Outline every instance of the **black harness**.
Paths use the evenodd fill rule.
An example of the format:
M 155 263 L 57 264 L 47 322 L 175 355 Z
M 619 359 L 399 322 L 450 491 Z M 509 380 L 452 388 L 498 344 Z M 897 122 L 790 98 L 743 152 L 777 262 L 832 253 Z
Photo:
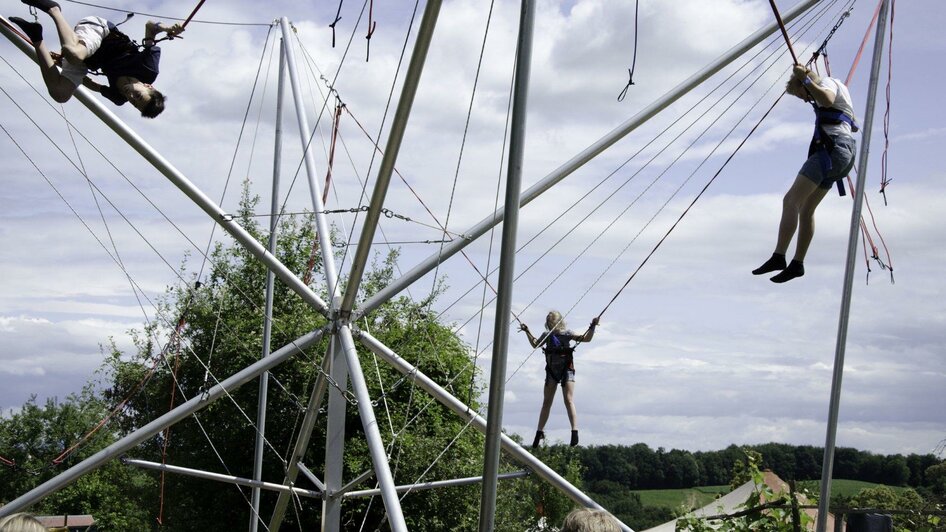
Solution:
M 832 108 L 821 108 L 812 103 L 816 117 L 814 130 L 808 153 L 809 157 L 817 153 L 822 170 L 825 175 L 831 170 L 833 165 L 829 154 L 835 149 L 835 143 L 831 136 L 823 129 L 822 125 L 838 125 L 846 122 L 851 128 L 853 132 L 858 132 L 859 128 L 854 118 L 839 110 Z M 843 184 L 840 178 L 836 183 L 840 197 L 846 195 Z

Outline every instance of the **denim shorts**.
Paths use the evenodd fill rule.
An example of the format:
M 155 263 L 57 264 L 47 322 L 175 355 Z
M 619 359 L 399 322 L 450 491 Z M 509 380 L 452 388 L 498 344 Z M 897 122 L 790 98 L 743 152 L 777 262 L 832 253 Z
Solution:
M 798 172 L 803 175 L 823 189 L 829 189 L 835 181 L 842 179 L 849 174 L 854 164 L 854 158 L 856 150 L 856 142 L 854 138 L 849 136 L 837 136 L 832 138 L 834 147 L 827 156 L 820 150 L 811 154 Z M 830 160 L 830 166 L 826 163 Z

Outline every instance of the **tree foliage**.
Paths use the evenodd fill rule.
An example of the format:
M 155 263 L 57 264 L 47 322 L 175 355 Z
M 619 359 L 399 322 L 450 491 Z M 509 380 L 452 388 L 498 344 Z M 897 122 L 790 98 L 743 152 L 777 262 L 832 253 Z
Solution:
M 113 380 L 105 396 L 113 400 L 126 395 L 155 367 L 146 388 L 133 397 L 121 420 L 122 431 L 129 431 L 166 412 L 175 403 L 197 396 L 218 381 L 259 359 L 262 351 L 262 328 L 266 269 L 243 248 L 218 245 L 212 252 L 209 275 L 198 285 L 173 287 L 165 302 L 166 313 L 174 319 L 151 323 L 136 335 L 136 353 L 113 352 L 108 363 Z M 479 475 L 481 471 L 481 436 L 415 386 L 412 382 L 359 346 L 360 358 L 397 484 Z M 244 477 L 252 477 L 258 386 L 251 384 L 240 389 L 136 448 L 136 457 Z M 437 382 L 478 407 L 479 390 L 471 370 L 467 347 L 429 309 L 430 300 L 414 301 L 400 297 L 364 317 L 356 323 Z M 282 482 L 287 457 L 329 342 L 325 341 L 273 369 L 268 402 L 263 480 Z M 163 492 L 153 493 L 150 509 L 163 502 L 163 526 L 175 530 L 216 530 L 245 528 L 249 518 L 249 491 L 189 477 L 165 475 Z M 476 520 L 479 505 L 478 486 L 410 492 L 401 502 L 409 527 L 420 530 L 448 530 L 469 528 Z M 274 299 L 272 343 L 273 350 L 327 324 L 325 319 L 277 281 Z M 289 217 L 280 224 L 276 257 L 301 278 L 309 262 L 315 237 L 309 222 Z M 362 426 L 352 395 L 348 393 L 344 478 L 350 479 L 373 468 Z M 374 529 L 384 522 L 384 506 L 378 498 L 348 499 L 343 505 L 343 527 Z M 321 500 L 297 499 L 287 514 L 286 527 L 311 529 L 319 526 Z M 369 269 L 361 285 L 365 298 L 392 280 L 398 254 L 393 252 Z M 322 470 L 325 447 L 325 423 L 318 423 L 304 461 L 314 472 Z M 264 236 L 251 215 L 256 199 L 245 198 L 237 221 L 261 241 Z M 263 492 L 261 516 L 267 521 L 277 496 Z M 375 487 L 374 479 L 357 489 Z M 312 278 L 320 279 L 321 269 L 317 266 Z
M 107 428 L 97 431 L 89 439 L 84 438 L 108 413 L 107 407 L 96 395 L 90 385 L 80 393 L 71 395 L 60 401 L 51 397 L 41 406 L 33 397 L 18 411 L 0 419 L 0 447 L 4 456 L 16 464 L 12 467 L 0 468 L 0 503 L 9 502 L 114 442 L 119 434 Z M 148 530 L 151 520 L 148 512 L 135 503 L 137 499 L 154 488 L 153 479 L 141 472 L 114 462 L 82 477 L 75 483 L 47 497 L 29 509 L 32 513 L 55 515 L 94 514 L 100 531 Z

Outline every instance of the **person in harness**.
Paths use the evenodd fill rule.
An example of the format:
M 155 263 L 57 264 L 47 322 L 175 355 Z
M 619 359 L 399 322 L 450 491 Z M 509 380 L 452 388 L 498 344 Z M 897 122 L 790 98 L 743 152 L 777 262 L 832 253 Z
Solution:
M 520 325 L 520 330 L 525 332 L 532 347 L 536 348 L 541 345 L 546 358 L 544 396 L 536 433 L 532 447 L 537 448 L 541 440 L 545 438 L 544 428 L 549 416 L 557 385 L 562 386 L 564 402 L 571 427 L 570 446 L 576 446 L 578 442 L 577 416 L 573 398 L 574 392 L 575 371 L 573 354 L 575 349 L 572 343 L 588 342 L 592 340 L 599 318 L 594 318 L 586 332 L 580 335 L 568 330 L 562 315 L 557 311 L 551 310 L 546 317 L 545 332 L 537 339 L 531 332 L 526 324 Z
M 816 117 L 814 134 L 809 149 L 808 158 L 802 166 L 791 187 L 784 197 L 775 251 L 770 258 L 751 273 L 759 275 L 775 271 L 781 271 L 770 279 L 774 282 L 781 283 L 804 275 L 803 262 L 814 233 L 814 211 L 835 182 L 840 194 L 844 195 L 842 180 L 853 168 L 856 145 L 853 133 L 858 131 L 849 89 L 839 80 L 829 77 L 820 78 L 814 71 L 800 65 L 795 65 L 792 76 L 785 87 L 787 93 L 812 104 Z M 786 265 L 786 251 L 797 229 L 798 235 L 794 257 L 790 263 Z
M 52 0 L 20 0 L 26 4 L 46 12 L 54 21 L 61 43 L 61 71 L 56 68 L 57 64 L 43 41 L 43 27 L 37 22 L 30 22 L 18 17 L 10 17 L 11 21 L 17 24 L 31 40 L 36 51 L 44 81 L 51 97 L 59 103 L 64 103 L 71 98 L 80 84 L 102 95 L 119 106 L 129 101 L 146 118 L 157 117 L 164 109 L 164 96 L 151 85 L 157 77 L 161 51 L 154 39 L 162 32 L 171 40 L 184 30 L 180 24 L 169 26 L 157 22 L 147 21 L 141 47 L 117 29 L 116 25 L 100 17 L 85 17 L 72 27 L 64 17 L 58 4 Z M 107 78 L 108 84 L 102 85 L 86 77 L 88 73 L 99 69 Z

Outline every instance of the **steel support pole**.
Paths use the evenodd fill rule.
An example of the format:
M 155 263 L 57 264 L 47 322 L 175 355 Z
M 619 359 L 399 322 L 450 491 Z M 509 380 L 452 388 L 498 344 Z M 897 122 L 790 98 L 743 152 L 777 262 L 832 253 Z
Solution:
M 831 485 L 843 372 L 855 266 L 858 252 L 857 246 L 868 164 L 868 159 L 878 82 L 880 74 L 889 0 L 885 0 L 882 5 L 877 25 L 868 92 L 861 133 L 861 143 L 857 167 L 857 179 L 853 198 L 854 202 L 851 218 L 842 298 L 839 315 L 839 322 L 830 398 L 817 522 L 817 531 L 826 532 L 831 490 Z
M 750 36 L 644 109 L 558 168 L 525 191 L 519 199 L 520 206 L 525 206 L 557 183 L 588 162 L 651 118 L 728 65 L 737 58 L 764 40 L 778 29 L 777 23 L 772 22 Z M 502 221 L 505 215 L 504 208 L 500 208 L 468 230 L 462 232 L 467 238 L 454 240 L 407 272 L 371 297 L 355 311 L 353 320 L 370 312 L 428 273 L 438 265 L 470 244 Z M 822 0 L 804 0 L 784 13 L 783 20 L 789 22 Z
M 486 432 L 486 420 L 463 402 L 456 398 L 434 381 L 367 332 L 358 330 L 357 333 L 360 341 L 372 351 L 383 359 L 399 372 L 411 379 L 413 383 L 423 389 L 439 402 L 451 410 L 482 433 Z M 517 461 L 534 472 L 538 476 L 559 490 L 573 501 L 583 506 L 607 511 L 560 475 L 503 433 L 501 437 L 502 448 Z M 631 528 L 621 522 L 622 531 L 633 532 Z
M 273 353 L 267 358 L 260 360 L 227 378 L 204 393 L 187 401 L 58 475 L 17 498 L 0 508 L 0 518 L 24 510 L 44 497 L 61 489 L 85 474 L 93 471 L 168 427 L 186 418 L 232 391 L 315 344 L 321 339 L 324 330 L 318 330 L 302 337 L 295 342 Z
M 272 491 L 289 493 L 298 496 L 310 498 L 322 498 L 322 492 L 288 487 L 283 485 L 217 473 L 135 459 L 121 459 L 122 463 L 142 468 L 155 470 L 232 484 L 251 487 L 256 490 L 261 489 Z
M 316 378 L 296 441 L 292 452 L 287 461 L 288 465 L 283 484 L 287 486 L 293 486 L 299 473 L 299 463 L 307 450 L 310 438 L 315 425 L 322 402 L 328 388 L 328 382 L 325 376 L 331 371 L 332 365 L 333 350 L 331 344 L 323 358 L 321 369 Z M 289 493 L 280 493 L 271 518 L 268 528 L 271 532 L 277 532 L 282 523 L 290 498 Z M 324 484 L 319 488 L 325 491 Z
M 330 375 L 337 386 L 328 389 L 328 398 L 324 464 L 324 479 L 326 496 L 323 500 L 322 519 L 322 532 L 330 532 L 341 528 L 341 500 L 336 494 L 344 484 L 344 454 L 345 444 L 347 399 L 344 393 L 348 391 L 349 374 L 340 340 L 336 333 L 332 340 Z
M 337 270 L 334 260 L 334 251 L 332 247 L 331 233 L 324 212 L 324 205 L 322 201 L 322 193 L 318 186 L 318 178 L 313 157 L 309 149 L 310 145 L 309 139 L 311 134 L 306 113 L 304 100 L 293 48 L 291 44 L 291 32 L 289 22 L 285 16 L 279 20 L 283 37 L 285 58 L 296 112 L 303 152 L 303 156 L 315 218 L 317 232 L 331 308 L 336 309 L 339 290 Z
M 254 238 L 236 222 L 233 215 L 226 212 L 208 197 L 158 152 L 107 108 L 84 87 L 79 86 L 74 94 L 76 98 L 134 149 L 204 211 L 239 243 L 271 270 L 291 289 L 322 314 L 328 314 L 328 306 L 291 271 L 270 253 Z M 31 58 L 35 61 L 36 57 L 32 48 L 4 25 L 0 23 L 0 31 Z M 3 21 L 8 23 L 6 18 L 0 17 Z
M 372 403 L 359 360 L 350 325 L 345 324 L 339 327 L 336 338 L 341 340 L 341 347 L 346 358 L 352 388 L 357 400 L 357 405 L 369 450 L 375 470 L 375 476 L 379 484 L 390 527 L 393 532 L 406 532 L 407 528 L 395 487 L 387 456 L 375 416 Z
M 417 90 L 442 2 L 438 0 L 428 0 L 419 29 L 402 90 L 380 166 L 358 245 L 352 262 L 352 266 L 341 307 L 342 316 L 347 318 L 355 303 L 358 291 L 364 272 L 392 174 Z
M 505 389 L 509 327 L 515 272 L 515 259 L 519 212 L 519 201 L 525 145 L 526 116 L 532 53 L 535 6 L 534 0 L 522 0 L 521 7 L 514 83 L 509 155 L 505 199 L 506 211 L 502 234 L 497 297 L 488 403 L 479 527 L 480 532 L 492 532 L 495 520 L 496 494 L 499 473 L 504 397 Z
M 435 481 L 399 486 L 395 487 L 398 493 L 405 493 L 411 491 L 417 491 L 433 489 L 445 487 L 451 487 L 469 485 L 479 483 L 483 480 L 483 477 L 467 477 L 449 480 Z M 380 494 L 380 489 L 371 489 L 367 490 L 352 491 L 345 494 L 345 498 L 349 498 L 372 497 Z M 528 476 L 530 472 L 524 471 L 518 471 L 520 472 L 506 473 L 498 475 L 499 480 L 505 480 L 521 478 Z
M 270 223 L 270 234 L 268 244 L 268 252 L 275 256 L 277 239 L 279 204 L 279 185 L 282 144 L 282 113 L 285 73 L 284 41 L 280 39 L 280 55 L 277 86 L 274 140 L 274 157 Z M 255 444 L 253 480 L 258 481 L 262 480 L 262 469 L 265 433 L 269 373 L 265 372 L 260 376 L 257 421 L 257 431 Z M 263 333 L 261 358 L 265 358 L 270 353 L 274 283 L 274 274 L 269 270 L 266 277 Z M 260 487 L 253 487 L 251 498 L 250 532 L 257 532 L 259 521 Z

